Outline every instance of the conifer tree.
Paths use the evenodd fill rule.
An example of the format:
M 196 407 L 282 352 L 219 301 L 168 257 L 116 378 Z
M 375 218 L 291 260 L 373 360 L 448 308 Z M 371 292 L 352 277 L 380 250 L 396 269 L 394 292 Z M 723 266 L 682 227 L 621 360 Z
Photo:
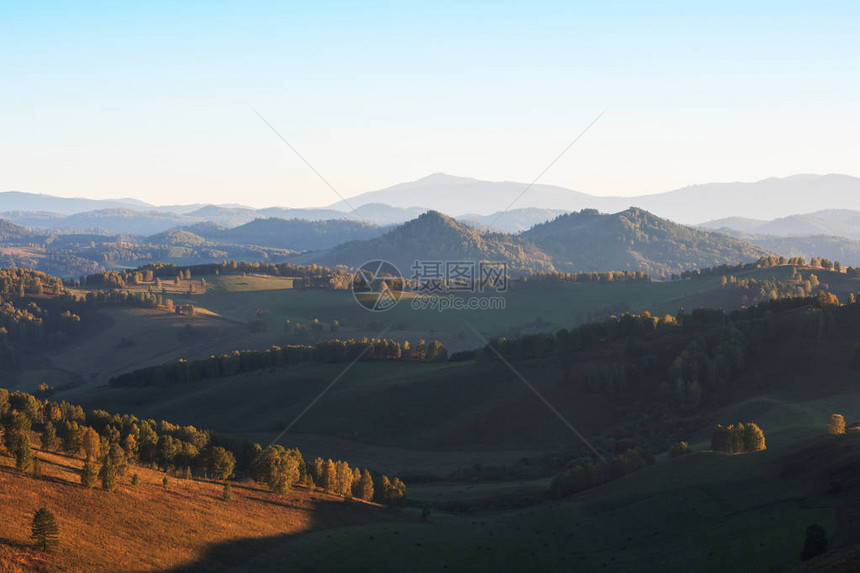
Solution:
M 47 552 L 55 550 L 58 545 L 59 537 L 59 528 L 54 514 L 46 508 L 42 507 L 34 514 L 31 530 L 31 537 L 34 541 L 36 546 Z
M 325 490 L 334 492 L 337 491 L 337 472 L 335 463 L 330 459 L 328 459 L 323 467 L 322 486 Z
M 359 492 L 359 483 L 361 479 L 361 472 L 359 468 L 355 467 L 352 471 L 353 475 L 352 480 L 352 491 L 351 493 L 352 497 L 360 497 Z
M 47 422 L 42 433 L 41 444 L 44 449 L 54 451 L 59 448 L 59 441 L 54 423 Z
M 117 469 L 113 461 L 109 455 L 105 455 L 99 471 L 99 477 L 102 483 L 102 489 L 106 491 L 115 491 L 117 484 Z
M 81 483 L 84 487 L 89 488 L 95 487 L 99 474 L 99 469 L 96 462 L 91 458 L 86 458 L 81 471 Z
M 207 452 L 206 463 L 207 472 L 209 477 L 216 480 L 225 480 L 232 476 L 236 461 L 235 456 L 224 448 L 220 447 L 214 447 Z
M 352 486 L 353 474 L 347 462 L 343 461 L 338 461 L 336 464 L 336 492 L 345 496 L 352 496 Z
M 13 410 L 11 415 L 8 415 L 3 425 L 3 439 L 5 446 L 8 451 L 15 459 L 17 468 L 23 470 L 29 469 L 32 463 L 33 457 L 31 449 L 30 438 L 31 421 L 30 417 L 19 411 Z
M 367 501 L 372 501 L 374 498 L 374 484 L 373 479 L 369 471 L 366 468 L 361 474 L 357 489 L 358 492 L 356 497 L 358 497 Z

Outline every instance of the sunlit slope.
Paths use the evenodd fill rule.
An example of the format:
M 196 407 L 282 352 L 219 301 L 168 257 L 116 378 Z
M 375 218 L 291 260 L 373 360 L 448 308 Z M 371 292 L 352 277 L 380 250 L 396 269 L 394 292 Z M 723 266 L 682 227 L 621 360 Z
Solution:
M 79 475 L 80 459 L 37 450 L 43 472 L 40 477 L 22 473 L 10 466 L 10 457 L 0 459 L 0 571 L 36 570 L 41 571 L 157 571 L 192 562 L 205 571 L 225 571 L 274 543 L 268 538 L 301 535 L 311 531 L 392 518 L 385 510 L 363 502 L 347 502 L 336 496 L 296 489 L 283 496 L 275 495 L 253 484 L 233 483 L 233 501 L 222 500 L 223 487 L 216 483 L 170 478 L 167 487 L 162 486 L 163 473 L 132 465 L 115 492 L 82 488 Z M 39 507 L 46 507 L 56 514 L 60 529 L 60 544 L 56 554 L 48 556 L 31 548 L 29 539 L 32 516 Z M 206 558 L 211 548 L 223 543 L 235 543 L 230 551 Z M 139 474 L 140 484 L 130 486 L 130 476 Z

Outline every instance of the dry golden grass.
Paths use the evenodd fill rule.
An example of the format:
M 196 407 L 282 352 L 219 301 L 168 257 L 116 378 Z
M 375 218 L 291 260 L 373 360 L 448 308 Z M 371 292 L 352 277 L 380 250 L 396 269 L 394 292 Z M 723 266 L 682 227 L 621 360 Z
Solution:
M 280 497 L 249 483 L 233 483 L 233 501 L 221 500 L 223 486 L 217 483 L 170 478 L 166 489 L 162 484 L 163 473 L 132 465 L 115 492 L 84 488 L 78 483 L 81 460 L 45 451 L 36 451 L 42 467 L 42 476 L 16 471 L 8 457 L 0 458 L 0 573 L 16 571 L 150 571 L 191 564 L 206 558 L 208 550 L 227 542 L 290 535 L 342 525 L 354 525 L 389 518 L 387 512 L 371 504 L 345 501 L 339 497 L 298 489 Z M 32 548 L 30 542 L 30 525 L 34 511 L 44 506 L 55 513 L 60 529 L 60 545 L 55 554 L 47 555 Z M 249 556 L 254 544 L 246 544 L 227 554 L 233 565 Z M 204 565 L 207 570 L 220 570 L 217 557 L 210 555 Z M 136 487 L 129 484 L 133 473 L 139 474 L 140 482 Z

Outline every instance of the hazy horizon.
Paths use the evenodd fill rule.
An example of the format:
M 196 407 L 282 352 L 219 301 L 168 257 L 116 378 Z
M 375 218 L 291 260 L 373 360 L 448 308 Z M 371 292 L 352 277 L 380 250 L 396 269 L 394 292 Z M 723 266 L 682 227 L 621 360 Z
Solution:
M 852 71 L 859 40 L 853 29 L 860 7 L 850 3 L 725 3 L 713 7 L 674 2 L 646 6 L 628 1 L 587 6 L 548 2 L 518 6 L 471 2 L 419 4 L 371 9 L 331 4 L 177 4 L 67 5 L 50 2 L 0 7 L 6 30 L 0 69 L 10 80 L 0 95 L 3 134 L 0 138 L 0 188 L 65 196 L 134 197 L 154 204 L 235 202 L 300 207 L 331 204 L 339 198 L 258 118 L 256 109 L 345 197 L 442 172 L 495 181 L 532 181 L 604 108 L 609 110 L 577 144 L 546 173 L 540 181 L 600 196 L 637 196 L 713 181 L 752 181 L 797 173 L 852 173 L 857 161 L 860 81 Z
M 239 197 L 225 197 L 223 202 L 205 201 L 193 201 L 183 202 L 179 201 L 158 203 L 149 201 L 138 195 L 113 195 L 97 196 L 84 193 L 62 193 L 34 191 L 23 189 L 1 189 L 0 193 L 30 193 L 68 199 L 109 200 L 121 201 L 125 200 L 138 201 L 160 208 L 195 204 L 225 206 L 246 207 L 254 209 L 276 208 L 315 209 L 331 209 L 349 210 L 335 194 L 333 200 L 321 199 L 321 203 L 301 206 L 286 204 L 245 202 Z M 860 178 L 859 176 L 848 173 L 794 173 L 782 176 L 773 176 L 755 180 L 743 181 L 720 180 L 714 181 L 701 181 L 675 188 L 642 193 L 613 195 L 593 193 L 585 189 L 572 189 L 558 184 L 541 181 L 539 185 L 559 187 L 601 199 L 619 198 L 621 199 L 646 197 L 701 185 L 715 184 L 754 183 L 771 179 L 787 179 L 800 176 L 810 176 L 814 177 L 836 175 Z M 509 183 L 522 184 L 524 189 L 529 185 L 525 182 L 505 180 L 485 180 L 469 176 L 437 172 L 413 180 L 396 182 L 379 189 L 366 189 L 345 197 L 347 201 L 369 192 L 382 190 L 400 184 L 417 182 L 433 176 L 440 175 L 492 183 Z M 515 205 L 510 208 L 515 210 L 522 207 Z M 502 212 L 504 204 L 497 209 Z M 424 205 L 415 205 L 416 208 Z

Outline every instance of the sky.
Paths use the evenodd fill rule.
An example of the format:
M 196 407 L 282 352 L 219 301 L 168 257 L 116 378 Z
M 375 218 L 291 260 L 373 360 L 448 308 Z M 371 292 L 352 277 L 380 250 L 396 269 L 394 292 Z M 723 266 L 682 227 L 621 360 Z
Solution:
M 543 2 L 261 2 L 11 2 L 0 0 L 0 189 L 97 198 L 133 197 L 156 204 L 225 203 L 303 207 L 329 205 L 340 199 L 439 172 L 482 179 L 530 182 L 604 109 L 606 113 L 539 181 L 597 195 L 640 195 L 711 181 L 750 181 L 799 173 L 843 173 L 859 176 L 860 128 L 860 3 L 831 1 Z M 257 115 L 258 111 L 337 191 L 332 191 Z

